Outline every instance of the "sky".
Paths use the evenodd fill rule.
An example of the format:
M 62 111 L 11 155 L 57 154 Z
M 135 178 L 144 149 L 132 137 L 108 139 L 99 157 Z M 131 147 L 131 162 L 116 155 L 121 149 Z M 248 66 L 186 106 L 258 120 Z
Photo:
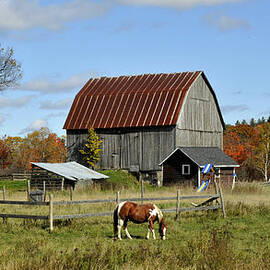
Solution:
M 24 137 L 29 133 L 46 126 L 59 136 L 66 135 L 63 126 L 73 100 L 75 96 L 89 78 L 93 77 L 164 73 L 170 73 L 201 70 L 205 73 L 216 94 L 226 124 L 233 124 L 238 120 L 247 120 L 270 116 L 270 97 L 269 74 L 270 52 L 270 1 L 263 0 L 59 0 L 0 0 L 0 43 L 2 48 L 13 47 L 16 60 L 22 65 L 23 76 L 18 87 L 7 89 L 0 93 L 0 139 L 3 135 Z

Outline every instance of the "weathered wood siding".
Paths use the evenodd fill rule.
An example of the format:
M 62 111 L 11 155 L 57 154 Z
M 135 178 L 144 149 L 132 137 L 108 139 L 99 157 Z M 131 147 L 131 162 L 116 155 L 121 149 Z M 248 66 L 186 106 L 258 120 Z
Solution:
M 175 131 L 174 127 L 161 127 L 159 128 L 145 128 L 117 130 L 98 130 L 96 131 L 103 141 L 102 157 L 100 163 L 100 167 L 103 169 L 120 168 L 135 171 L 151 171 L 162 170 L 158 165 L 175 147 Z
M 154 128 L 121 129 L 104 129 L 96 130 L 96 132 L 103 141 L 102 148 L 102 156 L 99 165 L 101 169 L 114 169 L 119 168 L 136 171 L 138 170 L 143 171 L 156 171 L 162 169 L 158 165 L 161 161 L 175 149 L 175 127 L 156 127 Z M 67 133 L 68 160 L 83 163 L 81 156 L 78 151 L 82 146 L 87 137 L 87 130 L 68 130 Z
M 176 142 L 177 146 L 216 146 L 223 149 L 223 128 L 221 120 L 218 111 L 217 106 L 212 93 L 202 77 L 201 75 L 193 84 L 188 92 L 185 100 L 178 120 L 176 132 Z

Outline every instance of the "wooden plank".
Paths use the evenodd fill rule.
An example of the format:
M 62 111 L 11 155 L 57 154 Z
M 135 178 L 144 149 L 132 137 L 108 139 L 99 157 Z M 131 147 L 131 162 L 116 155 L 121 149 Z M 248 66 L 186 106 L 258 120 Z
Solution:
M 52 203 L 55 205 L 65 205 L 84 204 L 90 204 L 101 203 L 116 202 L 116 200 L 114 199 L 105 199 L 101 200 L 92 200 L 72 201 L 60 201 Z M 173 200 L 177 200 L 177 197 L 163 197 L 143 198 L 139 198 L 135 197 L 137 198 L 124 198 L 119 200 L 119 202 L 128 201 L 160 201 Z M 205 199 L 212 198 L 214 199 L 212 200 L 219 198 L 219 196 L 217 195 L 192 195 L 190 196 L 181 196 L 181 200 L 186 199 L 200 199 L 207 198 Z M 0 203 L 1 205 L 1 200 Z
M 181 189 L 177 190 L 177 200 L 176 211 L 176 215 L 175 219 L 177 220 L 179 215 L 180 205 L 180 190 Z
M 114 199 L 105 199 L 103 200 L 89 200 L 73 201 L 57 201 L 52 203 L 55 205 L 67 205 L 84 204 L 90 204 L 101 203 L 116 202 L 116 200 Z
M 173 200 L 177 200 L 177 197 L 155 197 L 151 198 L 125 198 L 120 200 L 123 201 L 139 201 L 143 200 L 148 201 L 154 200 L 153 201 Z M 191 195 L 189 196 L 181 196 L 181 200 L 188 199 L 205 199 L 212 198 L 216 199 L 220 197 L 217 195 Z
M 210 198 L 207 200 L 198 205 L 195 206 L 198 207 L 199 207 L 207 204 L 215 200 L 218 200 L 216 199 L 220 197 L 214 198 L 216 197 L 211 197 L 213 198 Z
M 5 200 L 0 200 L 0 204 L 15 205 L 25 205 L 40 206 L 48 206 L 49 204 L 49 202 L 38 202 L 22 201 L 7 201 L 9 200 L 3 201 Z
M 225 205 L 224 203 L 222 189 L 220 185 L 219 188 L 220 198 L 221 204 L 221 208 L 223 213 L 223 217 L 226 218 Z
M 209 210 L 213 210 L 221 208 L 221 206 L 220 205 L 216 205 L 214 206 L 208 206 L 198 207 L 194 207 L 180 208 L 180 212 L 191 211 L 200 211 Z
M 126 201 L 156 201 L 171 200 L 175 200 L 178 198 L 176 197 L 157 197 L 153 198 L 125 198 L 120 200 L 121 202 Z
M 48 216 L 35 215 L 31 215 L 15 214 L 0 214 L 0 218 L 15 218 L 30 219 L 36 219 L 47 220 L 48 218 Z
M 63 219 L 80 218 L 94 217 L 103 216 L 112 216 L 113 214 L 113 212 L 103 212 L 101 213 L 90 213 L 80 214 L 64 215 L 57 215 L 53 217 L 54 220 L 59 219 Z
M 49 220 L 50 232 L 54 231 L 53 230 L 53 222 L 54 218 L 53 213 L 53 196 L 51 193 L 49 197 L 50 198 L 49 201 Z

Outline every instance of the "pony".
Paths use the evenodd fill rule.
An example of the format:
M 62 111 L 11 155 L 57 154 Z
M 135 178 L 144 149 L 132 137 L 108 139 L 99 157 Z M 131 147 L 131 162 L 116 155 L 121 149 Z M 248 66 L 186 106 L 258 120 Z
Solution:
M 151 203 L 143 204 L 138 204 L 129 201 L 125 201 L 118 204 L 115 209 L 113 213 L 114 229 L 114 235 L 116 238 L 116 233 L 120 240 L 122 240 L 121 235 L 122 226 L 128 238 L 132 239 L 127 229 L 128 220 L 136 224 L 140 224 L 148 222 L 148 232 L 146 238 L 149 239 L 150 235 L 151 230 L 154 239 L 156 239 L 153 223 L 158 220 L 159 226 L 159 232 L 161 239 L 166 240 L 166 233 L 167 227 L 164 222 L 164 218 L 162 213 L 160 209 L 156 205 Z

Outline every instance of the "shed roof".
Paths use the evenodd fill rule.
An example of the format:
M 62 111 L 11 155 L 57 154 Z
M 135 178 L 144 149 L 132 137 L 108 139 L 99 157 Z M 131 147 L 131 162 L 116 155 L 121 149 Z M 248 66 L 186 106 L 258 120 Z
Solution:
M 159 165 L 161 165 L 166 161 L 175 153 L 178 151 L 180 151 L 186 155 L 188 157 L 200 167 L 204 167 L 204 165 L 211 163 L 215 165 L 213 166 L 220 167 L 239 167 L 239 165 L 231 158 L 223 152 L 220 148 L 216 147 L 177 147 L 171 154 L 162 161 Z
M 176 125 L 183 102 L 187 92 L 195 80 L 202 75 L 213 94 L 219 111 L 221 120 L 224 124 L 223 120 L 214 92 L 204 74 L 201 70 L 194 72 L 186 72 L 167 74 L 149 74 L 129 76 L 112 77 L 92 78 L 87 82 L 76 96 L 74 100 L 64 125 L 64 129 L 88 129 L 89 127 L 98 128 L 140 127 L 149 126 L 163 126 Z
M 31 162 L 33 165 L 51 172 L 66 178 L 67 179 L 74 181 L 84 180 L 95 179 L 102 179 L 109 178 L 109 177 L 103 174 L 99 173 L 80 164 L 76 162 L 56 163 L 41 163 Z

